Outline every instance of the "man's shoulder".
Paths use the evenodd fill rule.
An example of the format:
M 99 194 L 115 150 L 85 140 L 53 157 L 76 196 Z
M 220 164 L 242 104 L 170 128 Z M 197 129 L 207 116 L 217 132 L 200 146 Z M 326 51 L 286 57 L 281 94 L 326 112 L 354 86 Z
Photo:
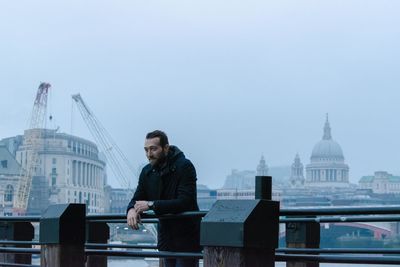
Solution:
M 142 169 L 141 174 L 142 176 L 142 174 L 146 174 L 152 169 L 152 165 L 150 164 L 145 165 Z
M 174 164 L 178 169 L 182 168 L 183 169 L 190 168 L 194 168 L 194 166 L 190 160 L 184 157 L 180 157 L 182 158 L 177 159 Z

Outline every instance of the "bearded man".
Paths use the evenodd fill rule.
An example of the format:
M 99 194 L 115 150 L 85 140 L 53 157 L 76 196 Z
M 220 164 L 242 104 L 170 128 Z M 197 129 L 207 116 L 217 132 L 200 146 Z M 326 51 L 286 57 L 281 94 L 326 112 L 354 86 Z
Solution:
M 168 138 L 164 132 L 157 130 L 147 134 L 145 140 L 144 149 L 149 162 L 142 170 L 139 179 L 135 193 L 127 208 L 127 224 L 134 229 L 139 229 L 140 215 L 145 211 L 152 210 L 157 215 L 181 213 L 187 211 L 198 211 L 196 181 L 196 172 L 194 166 L 176 146 L 169 145 Z M 157 246 L 160 251 L 183 252 L 198 252 L 202 250 L 199 244 L 200 234 L 200 218 L 196 217 L 189 218 L 169 219 L 160 219 L 158 231 L 158 244 Z M 178 258 L 170 258 L 162 260 L 165 267 L 193 267 L 198 266 L 198 260 L 194 259 Z

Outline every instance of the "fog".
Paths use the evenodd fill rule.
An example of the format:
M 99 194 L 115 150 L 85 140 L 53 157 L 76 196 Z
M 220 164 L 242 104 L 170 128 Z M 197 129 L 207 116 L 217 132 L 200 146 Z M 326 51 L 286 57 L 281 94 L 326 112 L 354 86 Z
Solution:
M 71 98 L 72 94 L 79 93 L 116 141 L 133 165 L 138 166 L 146 162 L 143 149 L 144 137 L 147 132 L 158 128 L 166 131 L 172 144 L 177 145 L 196 166 L 199 182 L 214 188 L 220 187 L 233 168 L 243 170 L 255 169 L 263 153 L 269 166 L 290 165 L 298 152 L 304 165 L 308 164 L 313 146 L 322 138 L 326 113 L 329 113 L 333 139 L 342 146 L 346 162 L 350 168 L 350 180 L 355 183 L 364 175 L 369 175 L 380 169 L 400 176 L 400 129 L 399 125 L 400 43 L 400 1 L 268 1 L 260 0 L 238 1 L 155 1 L 0 1 L 0 75 L 1 111 L 0 138 L 21 134 L 27 126 L 37 88 L 41 80 L 53 84 L 48 101 L 48 112 L 53 116 L 47 127 L 93 140 Z

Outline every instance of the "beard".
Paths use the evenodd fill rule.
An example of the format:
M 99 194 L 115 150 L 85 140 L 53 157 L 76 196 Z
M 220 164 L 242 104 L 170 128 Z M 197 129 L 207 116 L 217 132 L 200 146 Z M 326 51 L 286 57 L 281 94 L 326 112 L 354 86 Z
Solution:
M 166 162 L 167 156 L 163 153 L 159 153 L 161 154 L 156 157 L 153 157 L 149 158 L 150 164 L 154 167 L 160 167 Z

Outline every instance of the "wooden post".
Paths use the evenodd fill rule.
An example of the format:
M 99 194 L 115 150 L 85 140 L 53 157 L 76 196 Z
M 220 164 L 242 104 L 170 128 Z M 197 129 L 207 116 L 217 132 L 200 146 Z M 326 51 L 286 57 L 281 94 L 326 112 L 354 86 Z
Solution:
M 256 200 L 220 200 L 215 203 L 213 207 L 203 219 L 201 226 L 201 243 L 204 247 L 204 267 L 228 267 L 232 266 L 245 267 L 275 267 L 275 250 L 278 245 L 279 225 L 279 202 L 268 200 L 262 198 L 271 198 L 271 182 L 272 178 L 268 176 L 256 176 L 256 188 L 255 192 Z
M 320 240 L 320 224 L 316 222 L 311 222 L 307 223 L 286 223 L 286 244 L 287 248 L 319 248 Z M 319 267 L 319 262 L 287 262 L 287 267 Z
M 85 253 L 84 249 L 85 237 L 85 204 L 57 204 L 49 207 L 40 220 L 40 241 L 43 245 L 41 247 L 41 267 L 68 267 L 72 266 L 77 267 L 85 267 Z
M 34 234 L 34 228 L 30 222 L 5 222 L 0 224 L 0 239 L 4 240 L 23 241 L 32 241 Z M 1 254 L 2 262 L 7 263 L 31 264 L 32 258 L 32 254 L 19 254 L 5 253 Z M 27 245 L 19 244 L 14 247 L 23 248 L 31 248 L 31 245 Z
M 232 266 L 239 267 L 271 267 L 275 266 L 275 252 L 264 249 L 241 248 L 223 247 L 211 247 L 209 246 L 204 248 L 204 267 L 228 267 Z
M 87 236 L 86 241 L 89 243 L 100 243 L 105 244 L 107 243 L 110 236 L 110 232 L 108 224 L 104 222 L 91 222 L 87 223 Z M 100 256 L 94 255 L 92 256 L 88 256 L 87 258 L 86 267 L 107 267 L 107 256 Z

